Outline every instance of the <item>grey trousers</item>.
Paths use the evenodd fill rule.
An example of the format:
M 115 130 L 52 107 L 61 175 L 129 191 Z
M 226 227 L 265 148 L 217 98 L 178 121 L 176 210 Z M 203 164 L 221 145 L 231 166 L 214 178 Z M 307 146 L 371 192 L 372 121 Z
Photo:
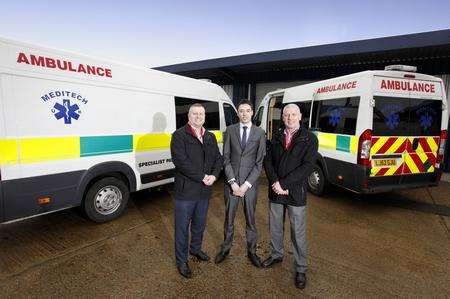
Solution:
M 292 206 L 273 203 L 269 203 L 269 223 L 271 238 L 271 243 L 272 251 L 271 256 L 274 258 L 283 258 L 284 254 L 284 222 L 286 210 L 288 211 L 290 226 L 292 248 L 294 255 L 294 262 L 295 272 L 305 273 L 307 270 L 307 253 L 306 230 L 306 206 Z
M 246 234 L 247 250 L 251 253 L 256 253 L 256 247 L 258 236 L 255 221 L 255 214 L 257 194 L 257 188 L 256 184 L 246 192 L 244 199 L 232 195 L 230 186 L 225 186 L 225 210 L 224 233 L 224 241 L 221 247 L 221 252 L 229 252 L 232 246 L 234 234 L 234 221 L 239 203 L 242 202 L 246 221 Z

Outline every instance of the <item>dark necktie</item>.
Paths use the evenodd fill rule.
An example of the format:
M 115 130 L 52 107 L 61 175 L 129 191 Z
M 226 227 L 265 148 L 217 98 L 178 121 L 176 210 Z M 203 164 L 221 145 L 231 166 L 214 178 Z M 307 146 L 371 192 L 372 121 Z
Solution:
M 243 132 L 241 142 L 241 149 L 244 150 L 246 146 L 247 140 L 247 126 L 243 126 Z

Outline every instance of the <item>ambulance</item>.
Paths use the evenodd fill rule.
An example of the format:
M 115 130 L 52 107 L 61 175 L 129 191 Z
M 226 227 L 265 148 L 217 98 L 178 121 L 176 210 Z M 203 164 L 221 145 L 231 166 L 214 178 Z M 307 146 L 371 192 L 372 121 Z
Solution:
M 302 114 L 302 124 L 317 135 L 319 142 L 319 152 L 314 168 L 307 180 L 308 189 L 315 195 L 322 195 L 330 184 L 339 186 L 357 193 L 380 193 L 400 189 L 433 186 L 437 185 L 441 176 L 441 168 L 447 138 L 448 108 L 443 82 L 440 78 L 417 73 L 416 67 L 399 65 L 394 65 L 378 71 L 367 71 L 271 92 L 265 96 L 255 115 L 255 123 L 265 129 L 269 140 L 282 126 L 282 108 L 289 103 L 295 103 L 300 107 Z
M 206 109 L 206 128 L 214 133 L 220 146 L 224 129 L 237 120 L 235 108 L 225 92 L 215 84 L 149 69 L 71 53 L 1 38 L 0 47 L 0 223 L 5 223 L 73 207 L 80 206 L 87 216 L 95 222 L 104 222 L 118 217 L 125 209 L 130 192 L 174 182 L 174 167 L 170 154 L 171 133 L 186 124 L 188 107 L 194 103 L 202 103 Z

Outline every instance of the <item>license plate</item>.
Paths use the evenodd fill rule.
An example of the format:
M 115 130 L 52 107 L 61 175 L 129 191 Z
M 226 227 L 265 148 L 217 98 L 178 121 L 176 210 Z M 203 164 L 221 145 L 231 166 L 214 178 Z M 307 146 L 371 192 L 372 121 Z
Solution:
M 396 166 L 397 162 L 396 164 L 397 160 L 395 159 L 376 159 L 378 160 L 373 160 L 374 166 L 377 167 L 385 167 Z

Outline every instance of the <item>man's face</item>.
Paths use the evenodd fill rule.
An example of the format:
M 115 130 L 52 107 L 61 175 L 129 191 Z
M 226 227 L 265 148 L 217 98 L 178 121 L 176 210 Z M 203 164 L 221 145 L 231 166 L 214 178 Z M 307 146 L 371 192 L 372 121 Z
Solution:
M 284 109 L 282 119 L 283 117 L 283 121 L 287 129 L 296 129 L 299 125 L 301 118 L 302 115 L 301 114 L 297 109 L 289 107 L 289 108 Z
M 191 125 L 197 128 L 198 128 L 202 127 L 205 121 L 205 109 L 202 107 L 191 107 L 188 114 L 188 118 Z
M 238 116 L 241 123 L 249 123 L 251 120 L 253 115 L 253 111 L 250 105 L 246 104 L 241 104 L 243 105 L 239 105 L 238 110 Z

